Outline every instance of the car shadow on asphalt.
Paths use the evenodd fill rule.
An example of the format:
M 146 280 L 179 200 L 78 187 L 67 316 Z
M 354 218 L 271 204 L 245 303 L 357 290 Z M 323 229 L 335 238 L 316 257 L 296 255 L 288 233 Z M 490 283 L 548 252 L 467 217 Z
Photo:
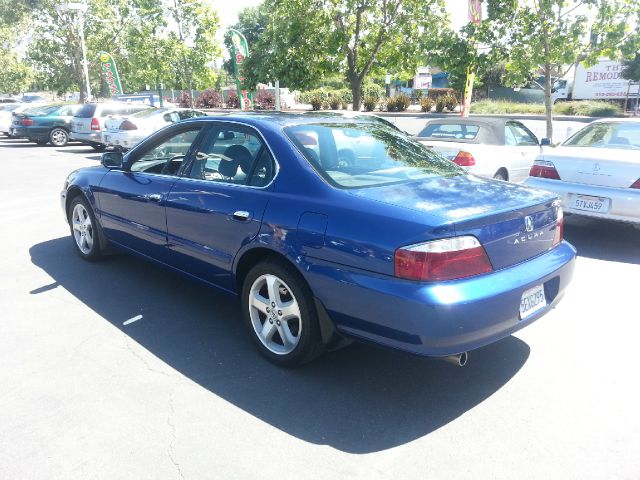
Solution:
M 126 255 L 118 255 L 96 263 L 85 262 L 78 257 L 69 238 L 58 238 L 35 245 L 30 250 L 32 262 L 53 278 L 54 282 L 34 288 L 30 293 L 38 295 L 60 286 L 165 363 L 209 391 L 265 422 L 304 441 L 325 445 L 350 453 L 368 453 L 389 449 L 423 437 L 454 420 L 481 403 L 507 383 L 527 361 L 530 351 L 526 343 L 512 336 L 487 347 L 471 352 L 468 366 L 461 368 L 438 361 L 359 344 L 330 353 L 303 367 L 291 370 L 275 367 L 262 358 L 255 349 L 241 321 L 238 300 L 225 295 L 142 260 Z M 142 319 L 124 326 L 122 322 L 141 314 Z
M 602 260 L 634 264 L 640 265 L 640 228 L 627 223 L 609 221 L 572 215 L 565 217 L 564 238 L 576 247 L 579 256 Z

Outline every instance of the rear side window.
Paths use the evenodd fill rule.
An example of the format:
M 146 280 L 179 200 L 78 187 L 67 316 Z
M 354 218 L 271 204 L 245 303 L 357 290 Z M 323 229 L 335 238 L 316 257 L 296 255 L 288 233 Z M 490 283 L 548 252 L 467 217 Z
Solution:
M 433 123 L 426 126 L 418 135 L 420 137 L 427 137 L 447 139 L 453 139 L 472 140 L 476 138 L 480 127 L 476 125 L 455 124 L 437 123 Z
M 94 113 L 96 109 L 96 105 L 94 104 L 84 104 L 75 115 L 76 117 L 83 118 L 90 118 L 94 116 Z

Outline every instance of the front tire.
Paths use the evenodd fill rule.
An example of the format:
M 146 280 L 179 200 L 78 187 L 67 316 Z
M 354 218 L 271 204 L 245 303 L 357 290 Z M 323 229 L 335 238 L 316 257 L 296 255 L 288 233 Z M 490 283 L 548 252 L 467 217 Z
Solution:
M 69 208 L 69 216 L 68 214 L 71 236 L 77 253 L 84 259 L 90 261 L 98 260 L 102 257 L 100 239 L 97 222 L 93 213 L 92 209 L 84 196 L 78 195 L 73 199 Z
M 310 361 L 320 355 L 323 349 L 317 315 L 311 292 L 301 276 L 293 267 L 273 260 L 268 260 L 257 265 L 250 271 L 243 282 L 242 297 L 243 318 L 253 340 L 259 350 L 268 360 L 277 365 L 287 367 L 294 367 Z
M 50 131 L 49 136 L 49 140 L 52 145 L 58 147 L 62 147 L 67 145 L 69 140 L 69 136 L 67 131 L 62 128 L 55 128 Z

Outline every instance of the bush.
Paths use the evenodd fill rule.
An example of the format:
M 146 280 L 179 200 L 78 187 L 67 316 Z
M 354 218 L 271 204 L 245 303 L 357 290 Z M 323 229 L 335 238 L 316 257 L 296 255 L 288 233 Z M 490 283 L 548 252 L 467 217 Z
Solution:
M 386 102 L 386 107 L 387 111 L 393 112 L 398 111 L 406 111 L 410 104 L 410 99 L 407 95 L 403 94 L 398 95 L 393 97 L 388 98 Z
M 191 106 L 191 97 L 189 93 L 185 91 L 182 91 L 178 96 L 175 101 L 176 104 L 180 107 L 186 108 L 190 108 Z
M 447 95 L 441 98 L 444 98 L 444 102 L 446 107 L 449 111 L 453 112 L 458 105 L 458 101 L 455 95 L 451 94 L 452 95 Z
M 370 97 L 375 97 L 379 101 L 380 98 L 384 96 L 385 92 L 384 88 L 376 84 L 372 83 L 364 83 L 362 90 L 362 94 L 363 98 Z
M 454 95 L 455 94 L 455 90 L 451 88 L 432 88 L 428 90 L 428 97 L 434 100 L 442 96 Z
M 545 114 L 544 105 L 536 103 L 523 103 L 506 101 L 482 100 L 483 101 L 471 102 L 471 113 L 484 114 L 506 114 L 515 113 L 538 114 Z
M 220 93 L 214 89 L 208 89 L 203 91 L 201 95 L 197 98 L 195 102 L 195 106 L 199 108 L 220 108 L 222 105 L 222 99 Z
M 351 90 L 347 88 L 342 88 L 344 89 L 335 90 L 335 95 L 339 97 L 341 100 L 343 109 L 347 109 L 349 104 L 353 102 L 353 99 Z
M 367 96 L 366 98 L 365 96 L 363 103 L 365 111 L 369 112 L 374 111 L 378 104 L 379 100 L 380 99 L 374 96 Z
M 424 112 L 430 112 L 434 106 L 435 102 L 434 100 L 428 97 L 425 97 L 420 100 L 421 111 Z
M 254 99 L 254 108 L 258 110 L 273 110 L 275 107 L 275 97 L 274 93 L 264 90 L 259 90 L 256 95 Z
M 444 111 L 446 104 L 445 96 L 440 96 L 436 98 L 435 103 L 436 112 L 440 113 Z
M 323 95 L 317 93 L 310 97 L 309 102 L 312 106 L 312 110 L 316 111 L 321 110 L 325 102 Z
M 334 95 L 330 95 L 328 100 L 328 104 L 331 110 L 339 110 L 342 105 L 342 99 L 339 97 Z
M 227 99 L 226 104 L 227 108 L 240 108 L 240 104 L 238 96 L 236 92 L 234 91 L 230 91 Z
M 553 109 L 555 114 L 566 115 L 575 115 L 601 117 L 613 117 L 622 115 L 622 110 L 619 105 L 610 103 L 603 101 L 574 101 L 570 102 L 560 102 L 555 104 Z

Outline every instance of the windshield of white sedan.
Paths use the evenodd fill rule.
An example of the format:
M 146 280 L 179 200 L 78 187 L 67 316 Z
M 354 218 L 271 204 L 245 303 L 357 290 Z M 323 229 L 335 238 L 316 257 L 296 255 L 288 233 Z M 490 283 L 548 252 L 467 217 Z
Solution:
M 579 131 L 565 142 L 562 146 L 592 147 L 609 148 L 640 149 L 640 122 L 636 123 L 626 122 L 598 122 L 590 125 Z
M 355 123 L 353 124 L 307 124 L 288 127 L 283 130 L 319 173 L 334 185 L 343 188 L 358 188 L 423 179 L 435 176 L 459 175 L 464 173 L 459 167 L 419 143 L 396 131 L 385 126 L 368 123 Z

